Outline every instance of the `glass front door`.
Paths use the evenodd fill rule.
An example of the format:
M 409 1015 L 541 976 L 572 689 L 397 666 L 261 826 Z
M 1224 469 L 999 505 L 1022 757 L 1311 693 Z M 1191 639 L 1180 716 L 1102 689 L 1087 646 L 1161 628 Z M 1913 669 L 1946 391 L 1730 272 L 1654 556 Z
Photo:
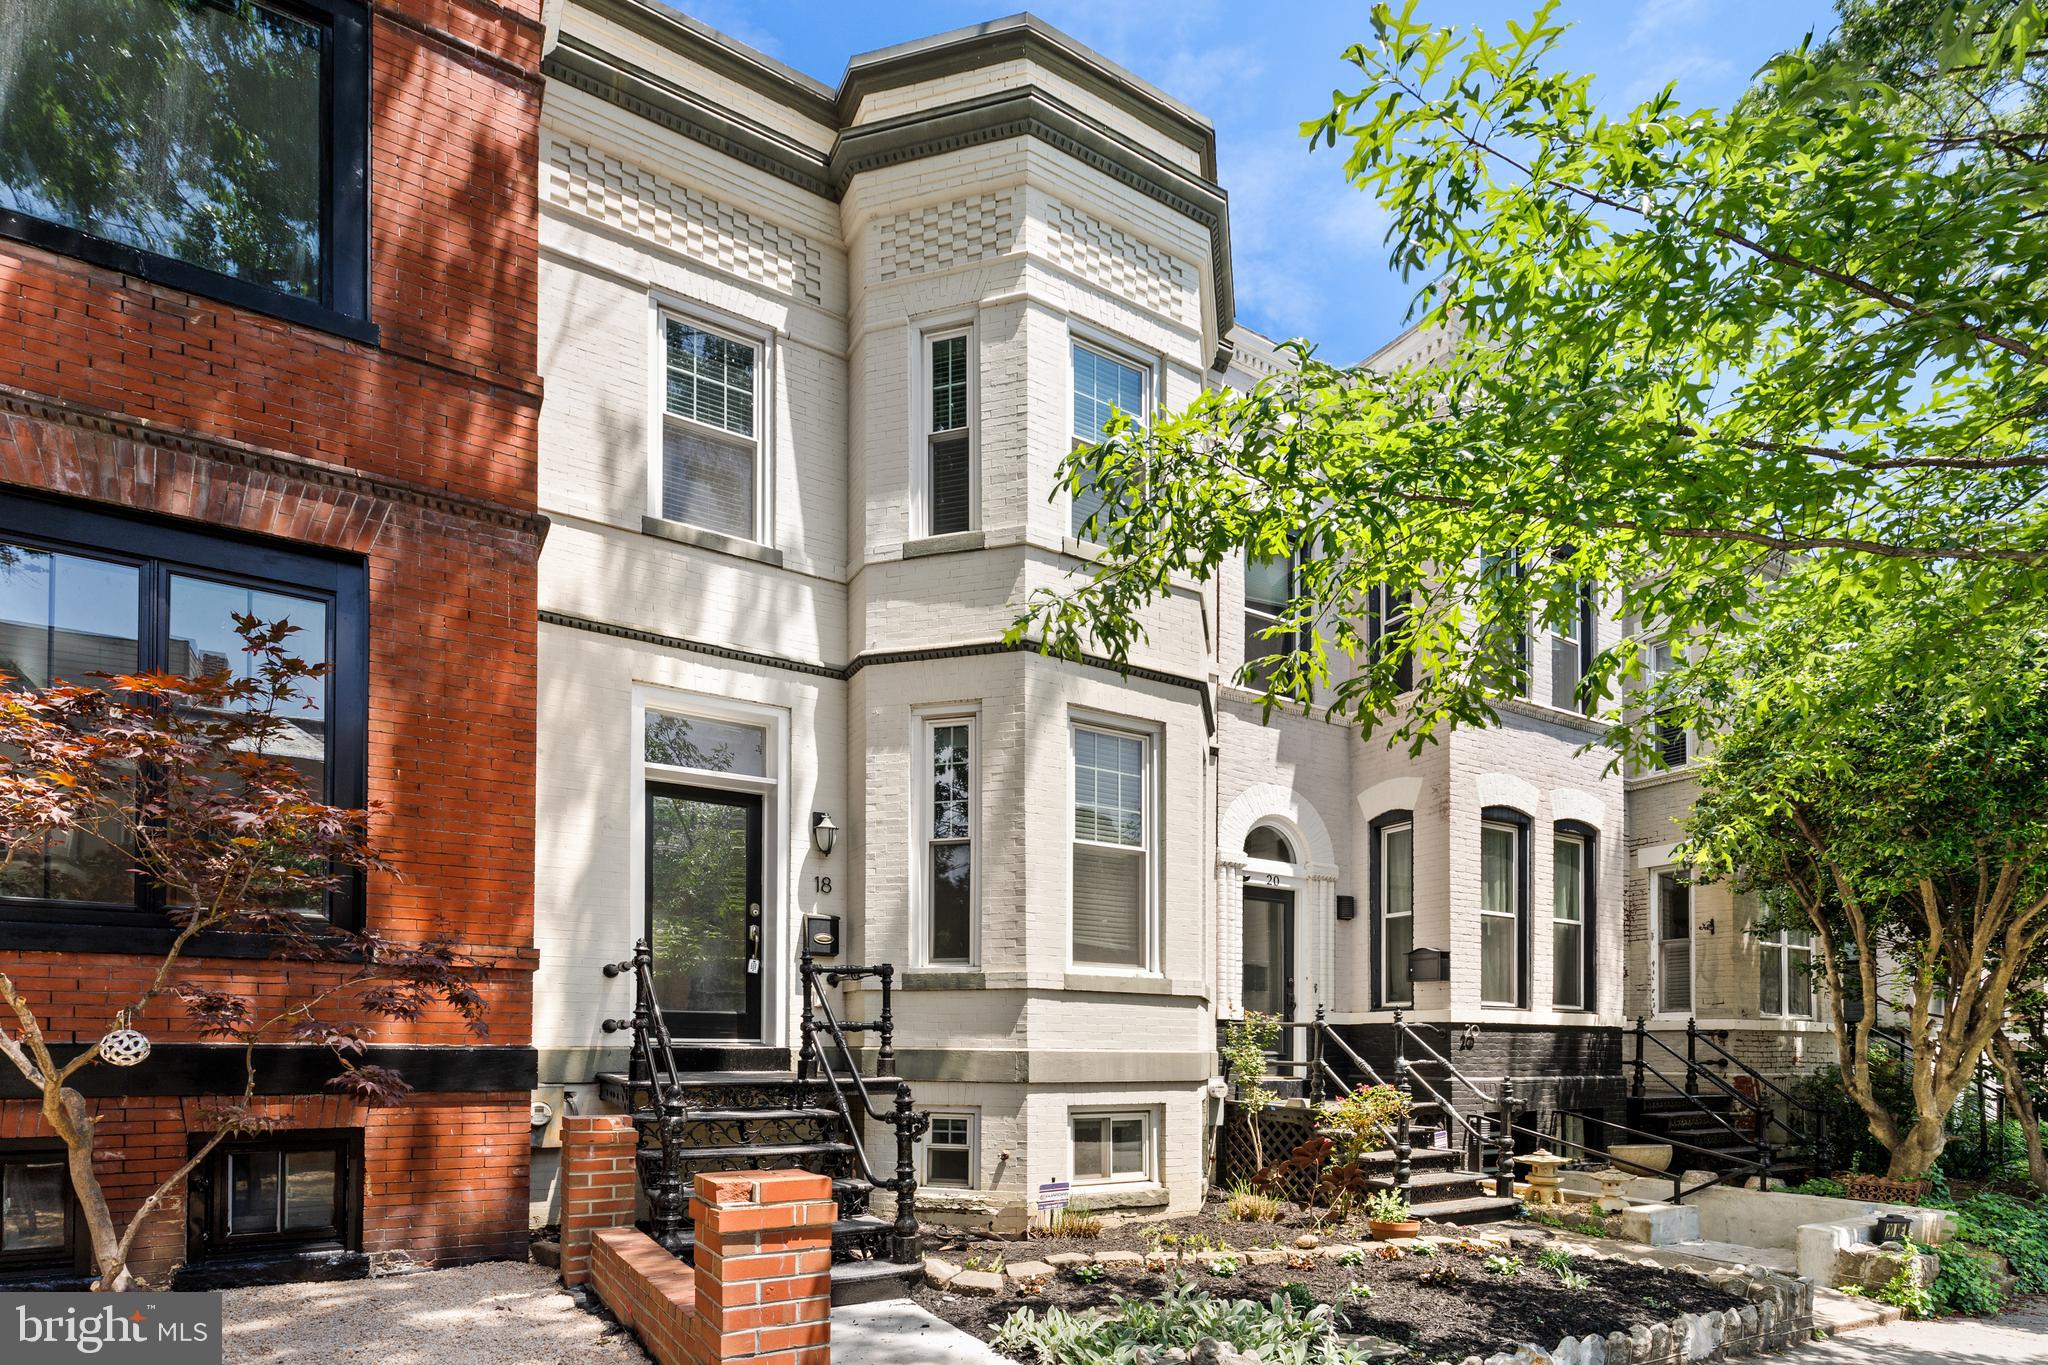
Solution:
M 754 1039 L 760 1037 L 763 961 L 762 797 L 752 794 L 652 783 L 647 789 L 648 885 L 649 930 L 657 995 L 672 1035 L 690 1039 Z
M 1242 1004 L 1247 1015 L 1256 1012 L 1274 1015 L 1285 1021 L 1292 1021 L 1295 1008 L 1293 977 L 1293 896 L 1291 891 L 1246 889 L 1244 900 L 1244 935 L 1242 973 Z M 1288 1055 L 1288 1036 L 1284 1031 L 1277 1049 L 1280 1056 Z

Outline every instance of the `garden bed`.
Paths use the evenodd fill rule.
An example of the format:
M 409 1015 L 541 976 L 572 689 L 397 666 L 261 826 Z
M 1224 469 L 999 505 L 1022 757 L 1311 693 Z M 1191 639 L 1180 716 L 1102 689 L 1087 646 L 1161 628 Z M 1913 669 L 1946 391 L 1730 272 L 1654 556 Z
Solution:
M 1019 1309 L 1080 1311 L 1109 1307 L 1117 1298 L 1154 1298 L 1182 1277 L 1212 1297 L 1263 1300 L 1289 1292 L 1332 1306 L 1341 1334 L 1379 1339 L 1407 1349 L 1407 1359 L 1423 1362 L 1485 1358 L 1517 1343 L 1555 1344 L 1569 1337 L 1600 1336 L 1668 1323 L 1683 1314 L 1727 1314 L 1752 1302 L 1735 1286 L 1724 1286 L 1696 1273 L 1577 1252 L 1564 1273 L 1535 1259 L 1549 1240 L 1544 1233 L 1520 1228 L 1507 1238 L 1497 1229 L 1445 1229 L 1425 1243 L 1435 1254 L 1406 1249 L 1397 1259 L 1381 1259 L 1380 1244 L 1288 1248 L 1284 1259 L 1231 1252 L 1227 1275 L 1218 1271 L 1219 1252 L 1199 1253 L 1160 1268 L 1112 1265 L 1062 1266 L 1049 1276 L 1021 1284 L 1005 1274 L 1003 1293 L 977 1298 L 925 1283 L 913 1295 L 927 1309 L 984 1339 L 991 1339 Z M 1093 1241 L 1074 1240 L 1067 1253 L 1146 1249 L 1130 1229 L 1112 1229 Z M 1051 1242 L 985 1243 L 972 1259 L 991 1267 L 998 1246 L 1014 1246 L 1019 1256 L 1038 1263 L 1063 1249 Z M 1218 1219 L 1236 1247 L 1271 1225 L 1228 1223 Z M 1176 1235 L 1184 1237 L 1198 1219 L 1175 1222 Z M 1005 1267 L 1022 1263 L 1005 1255 Z

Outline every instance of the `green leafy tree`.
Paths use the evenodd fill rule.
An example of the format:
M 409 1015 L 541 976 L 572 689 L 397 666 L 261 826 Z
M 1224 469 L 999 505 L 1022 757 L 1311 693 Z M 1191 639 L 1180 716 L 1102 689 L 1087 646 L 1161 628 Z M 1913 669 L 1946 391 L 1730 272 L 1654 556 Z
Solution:
M 1387 370 L 1326 364 L 1309 352 L 1247 393 L 1211 392 L 1144 428 L 1123 417 L 1067 462 L 1069 482 L 1105 490 L 1095 534 L 1108 548 L 1087 580 L 1034 597 L 1014 631 L 1065 654 L 1093 648 L 1126 659 L 1175 573 L 1213 574 L 1242 555 L 1306 555 L 1272 639 L 1297 641 L 1249 681 L 1275 702 L 1313 705 L 1418 745 L 1447 725 L 1492 722 L 1498 695 L 1526 685 L 1525 630 L 1573 618 L 1589 586 L 1665 632 L 1720 638 L 1776 613 L 1873 600 L 1919 603 L 1953 565 L 1969 568 L 1959 624 L 1990 607 L 2039 612 L 2048 589 L 2048 342 L 2037 265 L 2048 253 L 2043 17 L 2039 2 L 1848 4 L 1835 41 L 1800 44 L 1769 64 L 1731 110 L 1688 108 L 1668 89 L 1620 116 L 1596 107 L 1588 78 L 1556 69 L 1554 4 L 1502 37 L 1419 22 L 1411 4 L 1371 10 L 1372 38 L 1346 53 L 1366 79 L 1303 132 L 1343 153 L 1343 173 L 1387 213 L 1391 265 L 1418 283 L 1413 320 L 1449 338 L 1430 363 Z M 1579 698 L 1622 748 L 1647 749 L 1621 685 L 1641 671 L 1633 638 L 1597 652 Z M 1410 611 L 1373 624 L 1373 597 L 1385 585 L 1418 589 Z M 1970 630 L 1926 637 L 1941 655 L 1968 654 Z
M 1882 602 L 1811 616 L 1781 615 L 1729 642 L 1692 670 L 1678 707 L 1714 737 L 1699 771 L 1700 795 L 1684 823 L 1685 857 L 1700 876 L 1761 894 L 1779 922 L 1812 929 L 1840 1055 L 1842 1082 L 1890 1157 L 1889 1176 L 1911 1180 L 1928 1172 L 1946 1140 L 1946 1121 L 2008 1021 L 2015 988 L 2025 986 L 2048 938 L 2048 625 L 2002 615 L 1970 628 L 1971 653 L 1951 655 L 1931 638 L 1971 594 L 1970 571 L 1954 567 L 1933 600 L 1904 611 Z M 1850 1023 L 1844 1001 L 1878 1001 L 1883 965 L 1906 1013 L 1911 1113 L 1885 1101 L 1872 1055 L 1876 1007 Z

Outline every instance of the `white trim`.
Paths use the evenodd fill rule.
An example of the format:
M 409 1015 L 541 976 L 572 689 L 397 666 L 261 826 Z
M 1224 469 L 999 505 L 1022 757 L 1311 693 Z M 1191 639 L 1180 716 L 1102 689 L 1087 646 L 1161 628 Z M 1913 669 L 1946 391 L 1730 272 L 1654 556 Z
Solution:
M 1637 849 L 1634 856 L 1636 868 L 1644 870 L 1665 869 L 1676 866 L 1676 855 L 1682 844 L 1678 842 L 1656 845 L 1647 845 Z
M 1127 720 L 1103 718 L 1077 710 L 1069 711 L 1064 815 L 1068 853 L 1064 861 L 1068 883 L 1066 899 L 1066 960 L 1068 972 L 1126 976 L 1159 974 L 1159 882 L 1163 860 L 1159 855 L 1158 807 L 1161 732 L 1158 727 Z M 1082 729 L 1141 743 L 1141 842 L 1138 846 L 1145 861 L 1140 883 L 1145 898 L 1139 909 L 1139 961 L 1135 964 L 1079 962 L 1074 955 L 1074 920 L 1073 847 L 1085 841 L 1089 846 L 1130 850 L 1132 845 L 1111 845 L 1079 840 L 1074 832 L 1076 755 L 1075 736 Z
M 1071 317 L 1067 319 L 1068 341 L 1061 422 L 1064 439 L 1055 466 L 1066 458 L 1079 438 L 1073 431 L 1075 393 L 1073 350 L 1078 346 L 1125 367 L 1138 370 L 1142 374 L 1141 413 L 1131 414 L 1147 424 L 1152 420 L 1163 381 L 1163 360 L 1157 354 L 1095 326 Z M 1081 540 L 1075 536 L 1072 498 L 1062 486 L 1062 537 L 1081 547 L 1100 546 L 1100 542 Z
M 981 846 L 981 753 L 977 711 L 970 709 L 936 708 L 916 711 L 912 784 L 914 804 L 912 858 L 912 962 L 919 967 L 964 968 L 980 964 L 982 887 Z M 935 729 L 941 726 L 965 726 L 968 731 L 968 803 L 970 863 L 969 954 L 966 959 L 935 959 L 931 956 L 933 895 L 931 858 L 933 819 L 932 774 L 932 747 Z
M 978 325 L 973 311 L 925 320 L 911 330 L 912 421 L 909 444 L 910 475 L 907 538 L 920 539 L 939 533 L 932 529 L 930 465 L 932 405 L 930 358 L 933 343 L 955 337 L 965 337 L 968 462 L 968 525 L 963 530 L 980 529 L 983 523 L 981 512 L 980 367 Z
M 1764 1008 L 1762 990 L 1762 966 L 1769 952 L 1779 950 L 1779 984 L 1781 1005 L 1789 1005 L 1792 979 L 1791 956 L 1793 952 L 1805 952 L 1810 966 L 1817 949 L 1811 930 L 1800 930 L 1808 935 L 1808 943 L 1803 946 L 1789 944 L 1789 934 L 1795 931 L 1788 925 L 1770 936 L 1757 936 L 1759 945 L 1758 1014 L 1760 1018 L 1772 1020 L 1803 1021 L 1816 1019 L 1822 985 L 1808 973 L 1809 1009 L 1803 1013 L 1793 1013 L 1787 1007 L 1774 1011 Z
M 701 787 L 747 792 L 762 795 L 762 1030 L 759 1038 L 736 1040 L 773 1045 L 786 1035 L 795 929 L 788 924 L 788 908 L 796 903 L 790 889 L 791 869 L 788 802 L 791 785 L 789 750 L 790 712 L 786 707 L 735 701 L 653 684 L 636 683 L 631 690 L 630 735 L 634 777 L 628 801 L 631 924 L 634 939 L 644 935 L 648 917 L 645 791 L 649 778 Z M 747 725 L 766 730 L 765 777 L 713 772 L 650 762 L 645 757 L 645 716 L 648 710 Z M 700 1040 L 730 1044 L 732 1039 Z
M 774 520 L 775 422 L 774 388 L 778 367 L 776 331 L 661 291 L 650 291 L 649 414 L 645 514 L 666 521 L 662 483 L 664 433 L 671 422 L 697 427 L 728 441 L 752 440 L 754 456 L 753 525 L 743 539 L 766 546 L 772 544 Z M 756 354 L 753 429 L 750 437 L 667 411 L 666 325 L 670 320 L 753 348 Z M 705 527 L 716 534 L 731 534 L 719 528 Z
M 1697 906 L 1690 894 L 1697 889 L 1688 882 L 1687 915 L 1687 938 L 1689 963 L 1688 1002 L 1683 1010 L 1669 1009 L 1663 997 L 1663 910 L 1660 879 L 1665 873 L 1681 879 L 1685 870 L 1672 864 L 1650 869 L 1647 897 L 1649 911 L 1650 983 L 1652 998 L 1651 1021 L 1676 1022 L 1693 1016 L 1698 1002 L 1698 981 Z
M 1138 1107 L 1096 1106 L 1092 1107 L 1069 1107 L 1066 1117 L 1069 1179 L 1074 1188 L 1106 1189 L 1157 1184 L 1159 1167 L 1160 1111 L 1155 1107 Z M 1142 1170 L 1135 1174 L 1112 1174 L 1106 1177 L 1085 1177 L 1080 1174 L 1073 1130 L 1076 1122 L 1097 1118 L 1104 1121 L 1135 1119 L 1142 1124 Z M 1114 1165 L 1113 1131 L 1105 1136 L 1111 1147 L 1111 1164 Z
M 981 1188 L 979 1147 L 980 1141 L 980 1111 L 977 1107 L 957 1106 L 932 1110 L 930 1114 L 934 1127 L 940 1119 L 964 1119 L 967 1125 L 966 1146 L 968 1172 L 966 1185 L 934 1184 L 930 1175 L 931 1128 L 919 1139 L 917 1148 L 918 1176 L 921 1186 L 931 1189 L 947 1190 L 954 1189 L 977 1190 Z

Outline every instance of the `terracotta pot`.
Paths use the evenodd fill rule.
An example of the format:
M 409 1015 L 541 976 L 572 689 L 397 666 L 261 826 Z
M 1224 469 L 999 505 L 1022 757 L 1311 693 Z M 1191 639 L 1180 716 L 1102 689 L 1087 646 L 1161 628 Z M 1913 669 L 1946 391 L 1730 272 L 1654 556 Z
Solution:
M 1415 1238 L 1419 1235 L 1421 1228 L 1420 1220 L 1409 1220 L 1397 1222 L 1384 1222 L 1368 1218 L 1368 1228 L 1373 1238 L 1382 1241 L 1389 1241 Z

